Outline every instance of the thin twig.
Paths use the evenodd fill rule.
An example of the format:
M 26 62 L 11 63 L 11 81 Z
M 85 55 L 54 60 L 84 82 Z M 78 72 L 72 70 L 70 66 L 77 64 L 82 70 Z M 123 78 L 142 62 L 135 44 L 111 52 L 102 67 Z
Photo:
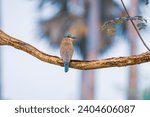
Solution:
M 150 50 L 150 49 L 144 41 L 137 28 L 136 27 L 136 26 L 131 18 L 130 20 L 136 31 L 140 39 L 144 45 L 148 50 L 149 52 Z M 123 0 L 121 0 L 123 6 L 127 15 L 128 15 L 129 18 L 130 16 L 124 3 Z
M 147 62 L 150 62 L 150 53 L 142 53 L 144 54 L 135 55 L 127 57 L 122 57 L 114 58 L 116 57 L 110 58 L 99 60 L 86 61 L 76 60 L 71 60 L 70 65 L 71 68 L 83 70 L 87 70 L 96 69 L 112 67 L 121 67 L 131 65 L 139 64 Z M 31 45 L 27 43 L 26 43 L 8 35 L 2 31 L 0 29 L 0 46 L 8 45 L 25 52 L 35 57 L 40 60 L 48 63 L 53 64 L 60 66 L 63 66 L 63 62 L 62 59 L 56 56 L 49 55 L 45 53 L 42 52 Z

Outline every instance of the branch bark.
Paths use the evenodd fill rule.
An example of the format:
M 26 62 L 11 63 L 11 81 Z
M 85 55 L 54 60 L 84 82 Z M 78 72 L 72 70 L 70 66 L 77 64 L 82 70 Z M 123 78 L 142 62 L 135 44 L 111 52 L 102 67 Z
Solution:
M 126 66 L 139 64 L 147 62 L 150 62 L 150 52 L 146 52 L 138 55 L 134 55 L 127 57 L 119 57 L 117 58 L 115 57 L 99 60 L 84 61 L 78 60 L 71 60 L 70 64 L 70 68 L 78 69 L 83 70 L 87 70 L 103 68 L 114 67 L 121 67 Z M 31 45 L 27 43 L 26 43 L 8 35 L 1 30 L 0 31 L 0 46 L 6 45 L 11 46 L 15 48 L 23 51 L 35 57 L 40 60 L 48 63 L 53 64 L 60 66 L 63 66 L 63 62 L 62 59 L 56 56 L 49 55 L 45 53 L 42 52 Z

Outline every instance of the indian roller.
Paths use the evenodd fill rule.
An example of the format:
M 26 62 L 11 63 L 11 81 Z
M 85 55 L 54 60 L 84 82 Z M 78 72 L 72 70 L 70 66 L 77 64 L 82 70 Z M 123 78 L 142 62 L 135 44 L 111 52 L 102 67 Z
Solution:
M 73 54 L 74 50 L 73 43 L 74 39 L 76 39 L 76 37 L 75 37 L 70 34 L 65 34 L 64 37 L 61 42 L 60 47 L 60 53 L 62 60 L 63 58 L 64 66 L 64 71 L 67 72 L 68 72 L 69 68 L 69 64 Z

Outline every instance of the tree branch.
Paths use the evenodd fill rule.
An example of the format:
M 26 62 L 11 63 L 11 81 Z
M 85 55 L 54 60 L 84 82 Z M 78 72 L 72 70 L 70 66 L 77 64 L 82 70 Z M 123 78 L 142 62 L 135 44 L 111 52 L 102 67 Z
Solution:
M 150 49 L 145 42 L 141 35 L 136 27 L 136 26 L 131 18 L 130 20 L 137 33 L 140 39 L 144 45 L 147 49 L 149 52 L 150 50 Z M 121 0 L 121 2 L 123 6 L 128 17 L 130 17 L 130 16 L 124 3 L 123 0 Z
M 75 60 L 71 60 L 70 65 L 71 68 L 83 70 L 97 69 L 102 68 L 115 67 L 119 67 L 131 65 L 142 64 L 140 63 L 150 62 L 150 53 L 148 52 L 145 53 L 137 55 L 135 55 L 127 57 L 110 58 L 106 59 L 98 60 L 87 61 Z M 8 35 L 2 31 L 0 29 L 0 46 L 5 45 L 11 46 L 15 48 L 23 51 L 26 52 L 31 55 L 42 61 L 52 64 L 59 65 L 59 66 L 63 66 L 63 62 L 62 59 L 56 56 L 49 55 L 42 52 L 37 49 L 31 45 L 29 44 L 14 38 Z

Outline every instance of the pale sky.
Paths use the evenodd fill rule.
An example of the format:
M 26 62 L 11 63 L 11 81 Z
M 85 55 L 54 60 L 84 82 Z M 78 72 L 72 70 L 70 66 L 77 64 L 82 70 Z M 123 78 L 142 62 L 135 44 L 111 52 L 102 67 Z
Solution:
M 63 67 L 61 67 L 43 62 L 39 60 L 24 52 L 22 52 L 11 47 L 6 46 L 2 48 L 2 73 L 3 91 L 3 95 L 4 99 L 79 99 L 80 95 L 80 88 L 81 72 L 80 70 L 70 69 L 68 73 L 64 73 Z M 35 1 L 23 0 L 2 0 L 2 29 L 8 34 L 21 40 L 31 44 L 40 50 L 44 52 L 52 55 L 59 56 L 59 49 L 48 48 L 48 45 L 46 41 L 36 39 L 37 37 L 37 29 L 36 20 L 37 16 L 36 9 L 36 5 Z M 120 68 L 114 68 L 100 69 L 96 70 L 96 99 L 126 99 L 128 78 L 128 67 L 124 67 Z M 114 46 L 100 58 L 105 58 L 117 56 L 128 56 L 128 43 L 122 38 L 118 38 Z M 150 77 L 149 79 L 150 74 L 148 70 L 150 66 L 150 63 L 146 63 L 144 64 L 138 65 L 139 70 L 139 86 L 140 92 L 144 88 L 150 85 Z M 139 48 L 138 53 L 146 52 L 145 48 L 140 41 L 138 43 Z M 150 31 L 143 33 L 145 40 L 150 46 L 150 40 L 147 38 Z M 73 59 L 81 59 L 75 51 Z M 150 14 L 144 14 L 149 21 Z M 148 11 L 149 7 L 145 9 Z

